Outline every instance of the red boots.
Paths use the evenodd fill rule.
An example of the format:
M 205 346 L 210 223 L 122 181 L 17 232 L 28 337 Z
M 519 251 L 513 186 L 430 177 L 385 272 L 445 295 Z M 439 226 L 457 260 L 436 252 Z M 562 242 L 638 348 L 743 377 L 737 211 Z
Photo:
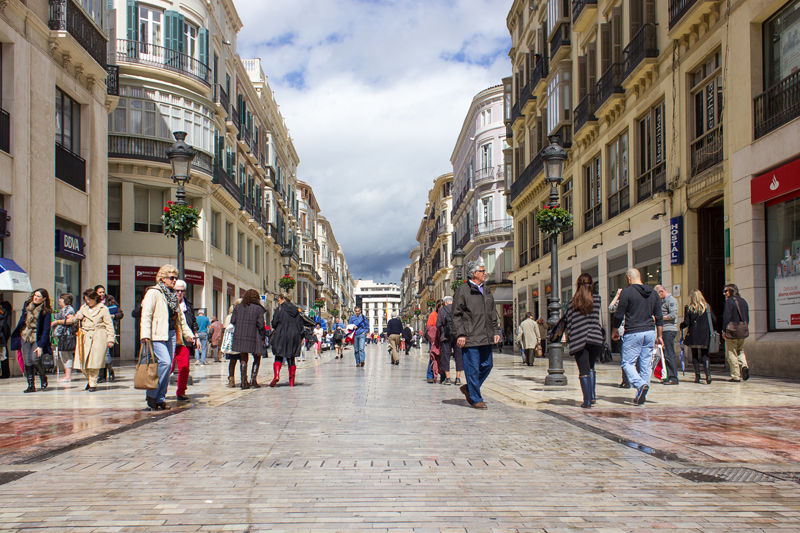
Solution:
M 274 377 L 269 386 L 274 388 L 279 381 L 280 372 L 282 364 L 282 363 L 277 361 L 273 363 Z
M 290 366 L 289 369 L 289 384 L 291 388 L 295 385 L 296 367 L 297 366 Z

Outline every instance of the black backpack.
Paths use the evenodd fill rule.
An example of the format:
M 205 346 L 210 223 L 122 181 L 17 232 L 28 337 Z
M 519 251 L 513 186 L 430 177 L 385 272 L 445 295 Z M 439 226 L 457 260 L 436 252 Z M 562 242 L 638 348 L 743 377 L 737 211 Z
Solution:
M 447 309 L 447 305 L 441 309 L 444 310 L 444 318 L 442 326 L 439 332 L 442 340 L 449 342 L 452 338 L 452 311 Z
M 334 331 L 333 337 L 334 341 L 342 341 L 344 337 L 344 334 L 342 329 L 337 327 Z

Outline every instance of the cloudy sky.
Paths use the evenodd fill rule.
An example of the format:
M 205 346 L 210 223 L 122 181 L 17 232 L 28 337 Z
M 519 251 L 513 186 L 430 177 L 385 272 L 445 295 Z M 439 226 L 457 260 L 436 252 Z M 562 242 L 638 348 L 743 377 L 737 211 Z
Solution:
M 511 43 L 505 21 L 512 0 L 235 0 L 244 27 L 239 35 L 238 48 L 242 58 L 260 57 L 300 157 L 298 177 L 313 186 L 323 213 L 331 222 L 354 277 L 385 282 L 399 282 L 423 215 L 428 191 L 434 178 L 451 170 L 450 157 L 472 98 L 485 88 L 498 84 L 511 70 L 507 54 Z

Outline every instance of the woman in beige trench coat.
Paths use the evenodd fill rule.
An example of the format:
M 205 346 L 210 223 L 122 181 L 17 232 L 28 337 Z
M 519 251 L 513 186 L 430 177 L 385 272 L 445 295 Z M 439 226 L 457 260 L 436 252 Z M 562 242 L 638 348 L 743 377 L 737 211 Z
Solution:
M 100 303 L 101 299 L 95 290 L 88 289 L 83 293 L 84 303 L 76 314 L 75 319 L 80 321 L 80 328 L 82 335 L 74 361 L 74 368 L 82 370 L 88 379 L 88 383 L 85 390 L 92 392 L 97 391 L 97 380 L 100 369 L 104 368 L 107 350 L 115 345 L 115 331 L 112 318 L 108 309 L 104 304 Z

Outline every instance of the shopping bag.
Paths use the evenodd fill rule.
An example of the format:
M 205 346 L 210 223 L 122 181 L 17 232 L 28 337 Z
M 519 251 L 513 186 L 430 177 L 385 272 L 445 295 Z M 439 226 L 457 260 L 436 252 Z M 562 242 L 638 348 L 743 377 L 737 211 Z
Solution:
M 653 352 L 653 364 L 654 362 L 653 373 L 654 377 L 659 380 L 662 380 L 666 378 L 665 364 L 663 348 L 661 346 L 657 346 Z
M 158 364 L 155 359 L 152 342 L 147 338 L 141 345 L 134 378 L 134 388 L 140 390 L 154 390 L 158 388 Z
M 221 346 L 221 352 L 225 354 L 234 354 L 238 352 L 232 352 L 232 347 L 233 333 L 235 328 L 233 324 L 231 324 L 225 329 Z

